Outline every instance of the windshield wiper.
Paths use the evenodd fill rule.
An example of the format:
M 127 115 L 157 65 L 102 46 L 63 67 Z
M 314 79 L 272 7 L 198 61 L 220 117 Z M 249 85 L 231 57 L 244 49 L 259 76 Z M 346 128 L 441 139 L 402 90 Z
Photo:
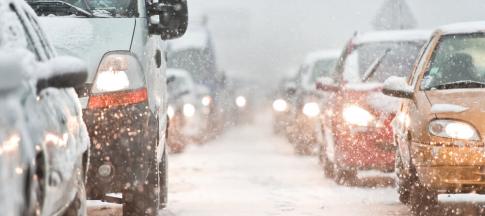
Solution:
M 369 67 L 366 71 L 363 78 L 362 77 L 362 82 L 365 82 L 369 80 L 375 73 L 383 61 L 386 56 L 390 53 L 391 49 L 389 48 L 385 50 L 384 54 L 377 58 Z
M 441 84 L 427 88 L 426 90 L 437 89 L 447 89 L 466 88 L 485 88 L 485 83 L 471 80 L 464 80 L 462 81 L 458 81 Z
M 93 14 L 83 9 L 63 1 L 58 1 L 52 0 L 54 1 L 29 1 L 28 3 L 34 10 L 37 14 L 37 15 L 42 16 L 42 15 L 47 16 L 52 14 L 58 16 L 65 16 L 72 15 L 89 17 L 93 17 Z

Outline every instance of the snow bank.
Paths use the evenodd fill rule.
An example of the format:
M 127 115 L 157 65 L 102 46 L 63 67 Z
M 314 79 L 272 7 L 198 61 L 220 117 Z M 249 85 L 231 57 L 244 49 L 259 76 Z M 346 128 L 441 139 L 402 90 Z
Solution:
M 435 114 L 444 113 L 461 113 L 467 111 L 469 108 L 458 105 L 450 104 L 434 104 L 433 106 L 432 104 L 431 112 Z
M 403 31 L 380 31 L 364 33 L 359 35 L 352 41 L 356 44 L 360 44 L 377 42 L 398 41 L 410 41 L 425 40 L 429 40 L 432 34 L 432 31 L 420 30 L 407 30 Z

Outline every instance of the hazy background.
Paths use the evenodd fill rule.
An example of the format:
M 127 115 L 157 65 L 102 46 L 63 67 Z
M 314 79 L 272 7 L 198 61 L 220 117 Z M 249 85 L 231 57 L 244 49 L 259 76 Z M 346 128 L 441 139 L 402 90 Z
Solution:
M 188 0 L 191 14 L 207 14 L 209 18 L 209 26 L 212 32 L 217 52 L 219 67 L 227 71 L 230 76 L 248 78 L 258 83 L 275 84 L 280 77 L 295 71 L 307 52 L 327 48 L 341 48 L 349 37 L 356 31 L 367 31 L 372 29 L 371 23 L 384 0 Z M 414 14 L 420 28 L 428 29 L 453 22 L 485 20 L 485 1 L 481 0 L 408 0 L 407 2 Z

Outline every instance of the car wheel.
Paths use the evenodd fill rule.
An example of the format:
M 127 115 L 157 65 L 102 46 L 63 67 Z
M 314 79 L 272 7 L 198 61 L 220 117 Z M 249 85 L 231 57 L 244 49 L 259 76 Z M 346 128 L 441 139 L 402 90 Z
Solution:
M 160 196 L 159 194 L 160 200 L 160 208 L 162 209 L 166 207 L 168 200 L 168 162 L 167 158 L 166 147 L 163 154 L 162 160 L 159 167 L 160 169 L 159 173 L 160 185 Z
M 354 170 L 343 169 L 337 166 L 335 166 L 335 170 L 334 179 L 337 184 L 342 185 L 350 186 L 355 185 L 357 177 L 357 172 L 358 171 Z
M 151 166 L 150 172 L 145 183 L 136 187 L 132 187 L 128 190 L 123 191 L 123 216 L 157 216 L 160 203 L 159 170 L 159 163 L 156 163 L 154 159 Z
M 413 215 L 420 216 L 424 216 L 429 215 L 433 212 L 436 207 L 438 203 L 438 196 L 437 192 L 436 192 L 422 184 L 414 173 L 412 177 L 414 181 L 411 188 L 410 193 L 409 202 L 411 206 L 411 211 Z
M 64 213 L 63 216 L 83 216 L 87 215 L 86 197 L 85 182 L 84 172 L 80 171 L 81 175 L 80 173 L 77 178 L 78 178 L 78 187 L 76 195 Z
M 319 153 L 319 161 L 324 173 L 325 177 L 329 178 L 333 178 L 334 176 L 334 165 L 329 159 L 327 156 L 326 149 L 326 142 L 324 141 L 320 144 Z
M 396 152 L 396 163 L 395 168 L 398 181 L 397 186 L 397 190 L 399 195 L 399 199 L 401 203 L 405 204 L 409 204 L 411 187 L 412 187 L 412 181 L 409 174 L 404 168 L 401 157 L 400 157 L 399 153 Z

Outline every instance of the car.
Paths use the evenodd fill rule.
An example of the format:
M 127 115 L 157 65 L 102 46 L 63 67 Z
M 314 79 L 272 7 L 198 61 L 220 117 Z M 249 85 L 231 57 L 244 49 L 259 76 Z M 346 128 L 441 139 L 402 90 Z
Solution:
M 294 104 L 296 92 L 296 85 L 292 77 L 288 77 L 290 78 L 285 78 L 281 80 L 276 91 L 273 96 L 274 98 L 272 105 L 273 123 L 273 132 L 276 134 L 281 134 L 286 136 L 287 128 L 290 122 L 290 116 L 289 118 L 290 109 L 295 106 L 291 105 Z
M 167 70 L 167 76 L 170 80 L 168 87 L 169 97 L 169 104 L 168 113 L 170 120 L 168 138 L 168 146 L 171 153 L 181 153 L 188 144 L 201 142 L 204 138 L 208 125 L 209 119 L 209 111 L 205 105 L 209 105 L 210 101 L 205 101 L 208 99 L 200 98 L 199 89 L 193 80 L 190 73 L 181 69 L 173 69 L 171 68 Z
M 339 50 L 324 50 L 311 53 L 306 56 L 304 63 L 300 67 L 297 77 L 296 106 L 291 113 L 288 136 L 290 141 L 295 147 L 295 151 L 300 154 L 311 154 L 317 143 L 318 118 L 320 113 L 320 91 L 316 91 L 315 87 L 315 83 L 319 77 L 331 74 L 340 55 L 341 51 Z
M 430 36 L 430 31 L 412 30 L 403 30 L 401 31 L 381 31 L 358 34 L 351 38 L 338 62 L 334 73 L 329 76 L 320 78 L 317 83 L 317 88 L 328 94 L 322 111 L 321 122 L 322 126 L 319 159 L 326 176 L 334 179 L 339 184 L 351 185 L 356 183 L 357 171 L 362 170 L 377 170 L 385 172 L 394 172 L 395 152 L 395 146 L 393 145 L 392 128 L 390 124 L 399 108 L 399 100 L 382 94 L 381 90 L 385 79 L 393 75 L 406 75 L 411 71 L 421 49 Z
M 3 215 L 86 215 L 86 197 L 85 186 L 90 142 L 87 130 L 82 118 L 81 105 L 73 88 L 84 84 L 87 77 L 87 68 L 81 60 L 71 57 L 59 57 L 46 37 L 33 10 L 22 0 L 0 0 L 0 70 L 0 108 L 0 182 L 0 208 Z
M 482 150 L 485 131 L 483 109 L 485 88 L 484 70 L 481 53 L 485 51 L 484 40 L 485 22 L 451 24 L 437 29 L 421 54 L 417 66 L 408 77 L 391 77 L 386 82 L 383 91 L 386 95 L 404 99 L 401 103 L 401 107 L 397 116 L 393 123 L 394 129 L 394 139 L 398 148 L 397 152 L 396 173 L 399 178 L 398 189 L 401 201 L 411 205 L 412 212 L 420 214 L 432 211 L 437 203 L 438 194 L 476 193 L 485 194 L 483 171 L 485 160 Z
M 27 0 L 41 18 L 42 23 L 59 52 L 83 58 L 88 64 L 89 75 L 86 85 L 76 89 L 83 105 L 83 116 L 88 129 L 92 145 L 90 158 L 91 164 L 88 174 L 87 192 L 90 199 L 115 201 L 123 204 L 123 215 L 156 215 L 159 208 L 166 206 L 167 194 L 167 163 L 165 147 L 166 140 L 167 116 L 165 44 L 163 40 L 173 39 L 182 36 L 186 31 L 188 19 L 187 1 L 183 0 L 145 1 L 128 0 L 124 1 L 91 1 Z M 122 193 L 122 200 L 105 196 L 109 193 Z

